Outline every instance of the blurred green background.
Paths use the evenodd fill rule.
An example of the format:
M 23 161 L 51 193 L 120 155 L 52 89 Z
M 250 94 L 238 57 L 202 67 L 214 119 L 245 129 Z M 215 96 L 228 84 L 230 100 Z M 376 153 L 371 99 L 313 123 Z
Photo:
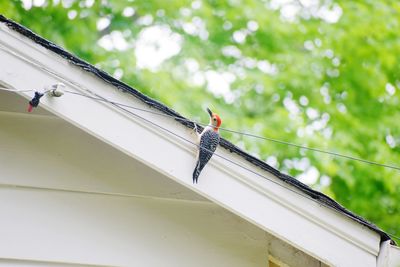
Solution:
M 400 165 L 400 115 L 399 111 L 400 67 L 400 1 L 296 0 L 202 0 L 187 1 L 181 0 L 112 1 L 76 0 L 8 0 L 0 2 L 0 13 L 26 26 L 32 30 L 143 92 L 175 109 L 186 117 L 206 122 L 208 117 L 204 110 L 207 105 L 221 115 L 224 127 L 277 139 L 345 154 L 382 163 Z M 400 236 L 400 171 L 370 165 L 248 137 L 222 132 L 222 136 L 275 167 L 294 176 L 303 182 L 329 195 L 351 210 L 371 221 L 390 233 Z

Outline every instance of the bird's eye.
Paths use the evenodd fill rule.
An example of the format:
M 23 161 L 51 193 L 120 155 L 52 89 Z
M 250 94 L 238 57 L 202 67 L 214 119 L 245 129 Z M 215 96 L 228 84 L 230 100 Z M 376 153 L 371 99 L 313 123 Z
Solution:
M 216 121 L 216 118 L 213 118 L 214 121 Z

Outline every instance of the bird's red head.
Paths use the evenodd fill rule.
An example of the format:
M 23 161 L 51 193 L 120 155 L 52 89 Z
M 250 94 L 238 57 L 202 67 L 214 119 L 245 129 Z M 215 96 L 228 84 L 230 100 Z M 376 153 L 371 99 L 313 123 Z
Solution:
M 222 121 L 218 114 L 214 113 L 208 108 L 207 109 L 208 114 L 209 112 L 210 118 L 210 123 L 212 127 L 213 125 L 214 130 L 217 131 L 218 131 L 219 128 L 222 123 Z

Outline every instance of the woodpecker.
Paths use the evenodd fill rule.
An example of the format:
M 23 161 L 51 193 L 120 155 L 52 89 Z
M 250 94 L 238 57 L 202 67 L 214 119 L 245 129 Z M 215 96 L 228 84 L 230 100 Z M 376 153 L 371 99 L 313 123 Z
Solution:
M 193 173 L 193 183 L 197 183 L 200 173 L 205 166 L 211 158 L 217 147 L 219 143 L 220 137 L 219 132 L 219 128 L 222 122 L 221 118 L 216 114 L 212 112 L 208 107 L 207 111 L 210 117 L 210 123 L 204 129 L 201 134 L 198 135 L 196 123 L 195 126 L 195 131 L 198 136 L 199 151 L 197 157 L 197 163 Z

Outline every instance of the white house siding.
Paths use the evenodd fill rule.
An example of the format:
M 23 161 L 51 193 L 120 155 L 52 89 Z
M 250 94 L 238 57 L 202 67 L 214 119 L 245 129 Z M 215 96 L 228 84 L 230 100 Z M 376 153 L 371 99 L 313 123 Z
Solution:
M 29 259 L 58 262 L 122 266 L 263 266 L 267 252 L 263 249 L 262 232 L 259 241 L 238 231 L 231 222 L 224 224 L 224 214 L 219 208 L 209 204 L 199 204 L 143 198 L 115 197 L 40 190 L 3 188 L 0 195 L 0 211 L 2 215 L 0 251 L 1 258 Z

